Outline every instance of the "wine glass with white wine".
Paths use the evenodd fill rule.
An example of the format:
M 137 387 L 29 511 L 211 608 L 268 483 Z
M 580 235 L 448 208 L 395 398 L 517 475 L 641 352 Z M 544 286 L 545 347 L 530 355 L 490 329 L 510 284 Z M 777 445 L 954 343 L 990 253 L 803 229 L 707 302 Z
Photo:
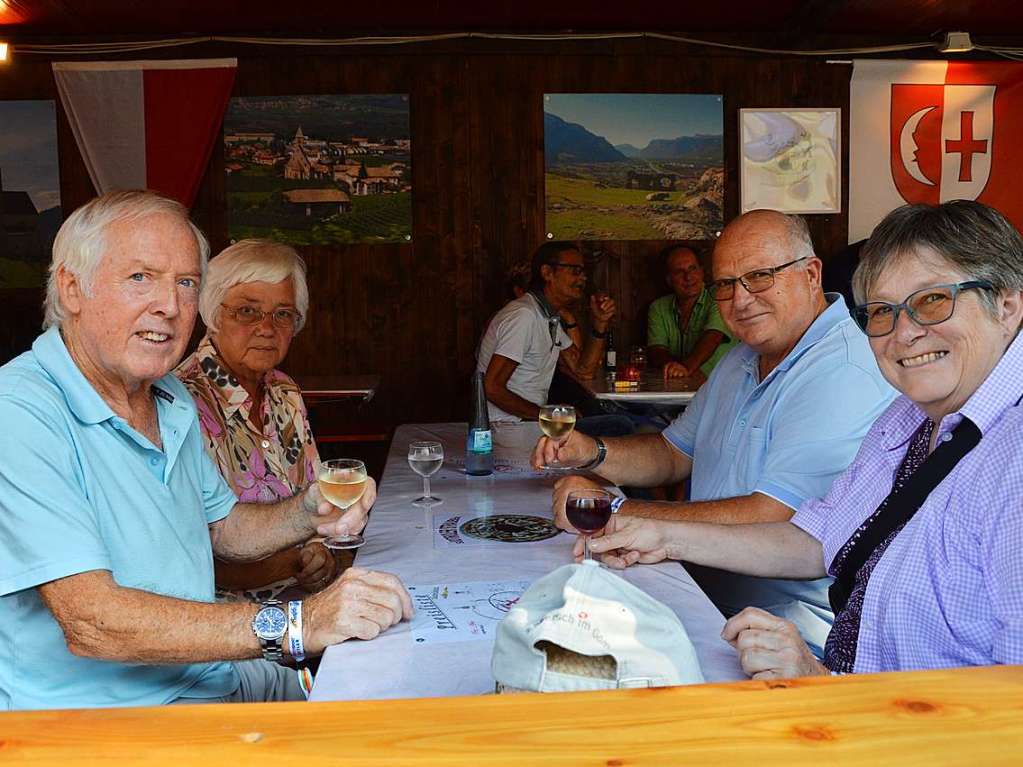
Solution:
M 442 443 L 434 441 L 417 441 L 410 443 L 408 453 L 408 462 L 411 469 L 423 478 L 423 495 L 412 502 L 415 507 L 427 508 L 443 503 L 443 499 L 431 495 L 429 478 L 441 468 L 444 456 Z
M 576 412 L 573 406 L 561 404 L 550 404 L 541 406 L 539 416 L 539 424 L 541 429 L 547 437 L 560 445 L 566 440 L 574 429 L 576 421 Z M 556 460 L 543 467 L 549 469 L 569 469 L 574 468 Z
M 346 510 L 361 499 L 367 486 L 368 475 L 363 461 L 352 459 L 333 459 L 321 462 L 317 475 L 317 483 L 324 498 L 342 510 Z M 323 541 L 323 545 L 331 549 L 354 549 L 363 545 L 366 539 L 360 534 L 327 537 Z

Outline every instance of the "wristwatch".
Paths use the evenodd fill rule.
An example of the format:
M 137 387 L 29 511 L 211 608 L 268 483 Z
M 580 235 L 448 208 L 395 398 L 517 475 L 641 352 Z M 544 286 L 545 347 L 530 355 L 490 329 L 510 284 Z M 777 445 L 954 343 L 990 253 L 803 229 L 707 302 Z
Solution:
M 577 468 L 581 470 L 591 470 L 596 468 L 604 462 L 607 454 L 607 447 L 603 440 L 599 437 L 595 437 L 594 439 L 597 449 L 597 453 L 594 459 L 587 463 Z
M 286 614 L 280 601 L 274 598 L 262 603 L 262 607 L 256 614 L 252 621 L 252 630 L 260 642 L 263 658 L 269 661 L 277 662 L 283 658 L 282 646 L 288 623 Z

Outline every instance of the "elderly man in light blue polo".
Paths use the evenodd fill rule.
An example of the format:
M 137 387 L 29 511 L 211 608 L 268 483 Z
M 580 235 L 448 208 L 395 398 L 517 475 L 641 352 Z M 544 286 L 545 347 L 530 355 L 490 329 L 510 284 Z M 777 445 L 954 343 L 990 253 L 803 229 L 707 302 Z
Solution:
M 343 514 L 323 500 L 314 482 L 306 491 L 276 505 L 240 504 L 206 455 L 192 398 L 170 371 L 180 359 L 192 330 L 209 245 L 180 204 L 148 192 L 117 192 L 98 198 L 74 212 L 57 233 L 46 303 L 46 330 L 26 353 L 0 368 L 0 547 L 0 710 L 158 704 L 188 702 L 288 700 L 304 698 L 294 671 L 272 661 L 322 652 L 324 646 L 353 637 L 368 639 L 412 613 L 408 595 L 394 576 L 354 570 L 308 600 L 283 607 L 278 603 L 214 603 L 213 554 L 234 561 L 254 560 L 319 534 L 341 534 L 362 527 L 376 490 Z
M 659 486 L 691 478 L 691 500 L 685 503 L 626 501 L 615 508 L 617 513 L 654 518 L 736 524 L 787 520 L 806 499 L 823 496 L 835 478 L 851 463 L 868 428 L 895 395 L 882 377 L 866 340 L 856 328 L 840 296 L 821 291 L 821 262 L 816 257 L 804 220 L 772 211 L 755 211 L 737 218 L 725 229 L 714 250 L 712 294 L 728 327 L 741 343 L 722 359 L 690 405 L 662 434 L 597 440 L 575 433 L 560 446 L 544 438 L 537 444 L 534 461 L 557 460 L 584 466 L 615 484 L 637 487 Z M 795 622 L 810 646 L 820 653 L 833 619 L 826 592 L 831 579 L 794 581 L 754 578 L 696 566 L 686 567 L 726 616 L 754 604 Z M 568 477 L 557 483 L 553 502 L 560 526 L 571 529 L 563 511 L 568 491 L 595 483 L 582 477 Z

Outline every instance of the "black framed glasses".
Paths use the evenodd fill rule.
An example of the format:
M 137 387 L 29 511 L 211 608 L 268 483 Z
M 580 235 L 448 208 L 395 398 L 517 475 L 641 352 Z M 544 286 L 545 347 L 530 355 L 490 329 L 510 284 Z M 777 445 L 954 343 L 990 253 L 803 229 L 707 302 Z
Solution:
M 913 321 L 922 326 L 935 325 L 948 320 L 954 312 L 957 297 L 960 292 L 971 289 L 994 290 L 994 286 L 986 280 L 975 280 L 952 284 L 937 285 L 918 290 L 910 294 L 902 303 L 870 302 L 858 305 L 852 311 L 853 318 L 864 333 L 869 337 L 877 337 L 887 335 L 895 329 L 900 312 L 905 310 Z
M 765 291 L 774 285 L 775 277 L 777 273 L 793 265 L 812 258 L 808 256 L 799 258 L 777 266 L 750 271 L 738 277 L 721 279 L 711 282 L 708 287 L 714 299 L 720 301 L 731 300 L 734 296 L 735 286 L 738 282 L 751 294 Z
M 559 262 L 555 262 L 550 264 L 552 267 L 568 269 L 572 275 L 577 277 L 583 275 L 587 268 L 583 265 Z
M 294 330 L 297 326 L 301 319 L 301 314 L 294 309 L 280 308 L 270 312 L 264 312 L 256 307 L 244 304 L 237 307 L 232 307 L 225 304 L 220 304 L 240 325 L 251 326 L 260 323 L 267 317 L 271 317 L 272 324 L 279 329 Z

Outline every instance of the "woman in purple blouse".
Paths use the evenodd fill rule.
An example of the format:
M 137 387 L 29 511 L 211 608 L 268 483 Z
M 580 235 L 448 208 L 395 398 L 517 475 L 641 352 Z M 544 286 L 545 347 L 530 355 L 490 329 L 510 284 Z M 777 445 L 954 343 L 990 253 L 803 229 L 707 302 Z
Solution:
M 835 482 L 826 497 L 806 502 L 789 521 L 746 525 L 669 522 L 616 515 L 592 548 L 614 567 L 674 558 L 754 576 L 808 579 L 832 575 L 836 617 L 821 663 L 809 650 L 792 624 L 757 608 L 747 608 L 727 621 L 723 635 L 737 649 L 744 670 L 755 678 L 1023 663 L 1023 368 L 1023 238 L 999 212 L 976 202 L 956 201 L 937 206 L 915 205 L 896 209 L 878 225 L 864 249 L 853 283 L 858 304 L 853 314 L 870 343 L 884 377 L 902 393 L 871 427 L 853 463 Z

